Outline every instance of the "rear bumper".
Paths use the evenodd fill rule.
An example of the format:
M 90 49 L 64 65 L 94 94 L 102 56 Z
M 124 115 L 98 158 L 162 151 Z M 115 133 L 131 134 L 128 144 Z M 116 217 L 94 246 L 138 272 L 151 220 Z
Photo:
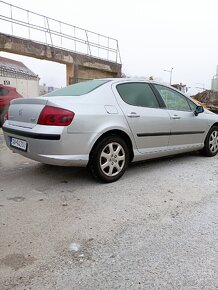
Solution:
M 22 128 L 9 125 L 6 120 L 6 122 L 3 127 L 3 131 L 6 143 L 9 149 L 14 152 L 36 161 L 47 164 L 63 166 L 67 166 L 84 167 L 88 164 L 89 158 L 89 152 L 90 134 L 69 134 L 65 127 L 53 128 L 44 128 L 35 126 L 33 129 L 26 128 Z M 27 151 L 23 151 L 17 148 L 11 147 L 10 142 L 11 137 L 13 137 L 27 142 Z
M 60 140 L 61 137 L 60 134 L 47 134 L 35 133 L 29 132 L 18 130 L 13 129 L 9 128 L 3 128 L 3 131 L 6 133 L 14 135 L 18 135 L 22 137 L 32 138 L 33 139 L 50 140 Z
M 88 153 L 87 155 L 35 155 L 30 158 L 41 163 L 42 163 L 60 166 L 64 166 L 81 167 L 85 167 L 88 163 L 89 157 Z M 26 156 L 27 157 L 29 157 L 30 156 Z M 25 155 L 21 153 L 23 155 Z

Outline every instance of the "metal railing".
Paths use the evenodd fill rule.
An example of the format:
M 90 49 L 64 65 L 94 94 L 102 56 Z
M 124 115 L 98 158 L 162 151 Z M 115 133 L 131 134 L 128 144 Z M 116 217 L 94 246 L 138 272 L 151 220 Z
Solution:
M 120 53 L 117 39 L 112 38 L 84 29 L 78 27 L 28 10 L 19 7 L 0 0 L 0 32 L 18 37 L 27 39 L 48 45 L 54 47 L 92 56 L 93 57 L 104 59 L 116 63 L 121 63 Z

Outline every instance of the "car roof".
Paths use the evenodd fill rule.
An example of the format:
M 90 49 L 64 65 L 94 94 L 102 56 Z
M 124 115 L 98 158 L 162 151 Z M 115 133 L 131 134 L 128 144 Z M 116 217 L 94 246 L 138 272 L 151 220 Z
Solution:
M 6 86 L 2 84 L 0 84 L 0 88 L 4 88 L 10 90 L 16 90 L 16 88 L 15 87 L 7 86 Z
M 161 82 L 163 83 L 154 80 L 150 80 L 146 78 L 138 78 L 134 77 L 136 78 L 107 78 L 97 79 L 100 80 L 104 80 L 113 81 L 114 83 L 119 82 L 144 82 L 156 84 L 160 84 L 165 86 L 172 87 L 169 84 L 165 83 Z
M 140 78 L 135 77 L 131 78 L 109 78 L 99 79 L 102 80 L 108 80 L 109 82 L 104 85 L 107 85 L 108 83 L 113 84 L 125 82 L 144 82 L 152 84 L 160 85 L 166 87 L 167 87 L 175 91 L 176 91 L 181 94 L 192 100 L 192 98 L 185 93 L 172 86 L 167 83 L 163 82 L 159 82 L 154 80 L 150 80 L 146 78 Z
M 162 85 L 163 86 L 168 87 L 177 91 L 181 93 L 182 93 L 182 92 L 178 90 L 174 87 L 170 86 L 168 83 L 160 82 L 154 80 L 150 80 L 146 78 L 139 78 L 135 77 L 133 78 L 109 78 L 97 79 L 100 80 L 107 80 L 111 83 L 116 84 L 114 83 L 129 82 L 144 82 L 152 84 Z

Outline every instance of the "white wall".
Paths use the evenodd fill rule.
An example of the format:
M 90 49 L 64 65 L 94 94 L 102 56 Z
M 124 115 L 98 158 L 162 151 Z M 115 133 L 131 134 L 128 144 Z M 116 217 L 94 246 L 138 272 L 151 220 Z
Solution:
M 15 87 L 18 93 L 19 93 L 24 97 L 35 97 L 39 96 L 39 80 L 20 79 L 10 77 L 6 77 L 0 76 L 0 84 L 7 85 L 13 87 Z

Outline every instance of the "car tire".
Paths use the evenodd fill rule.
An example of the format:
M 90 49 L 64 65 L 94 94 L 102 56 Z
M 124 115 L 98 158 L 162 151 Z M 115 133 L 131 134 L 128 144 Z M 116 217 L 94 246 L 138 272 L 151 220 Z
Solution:
M 96 144 L 93 149 L 90 155 L 89 168 L 93 176 L 97 179 L 107 183 L 113 182 L 119 179 L 123 175 L 125 171 L 128 166 L 130 157 L 129 150 L 125 141 L 121 137 L 117 136 L 108 136 Z
M 207 135 L 204 143 L 204 147 L 201 152 L 202 152 L 203 155 L 209 157 L 215 156 L 218 152 L 218 128 L 217 126 L 213 126 L 209 131 Z

